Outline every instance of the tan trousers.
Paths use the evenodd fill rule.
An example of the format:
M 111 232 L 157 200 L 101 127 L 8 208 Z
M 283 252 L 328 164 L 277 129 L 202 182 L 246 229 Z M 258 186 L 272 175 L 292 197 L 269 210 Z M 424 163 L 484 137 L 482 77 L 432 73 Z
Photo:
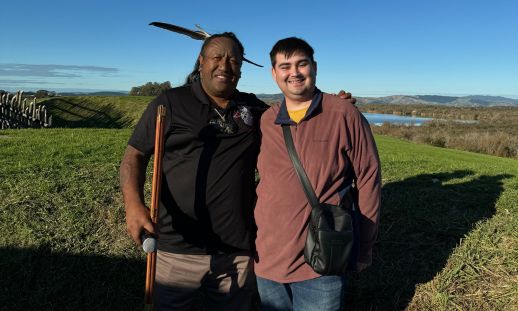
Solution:
M 155 310 L 191 310 L 194 304 L 208 310 L 251 310 L 253 304 L 257 294 L 256 280 L 253 271 L 253 262 L 248 252 L 229 254 L 205 255 L 193 255 L 177 254 L 158 251 L 154 296 L 154 304 Z

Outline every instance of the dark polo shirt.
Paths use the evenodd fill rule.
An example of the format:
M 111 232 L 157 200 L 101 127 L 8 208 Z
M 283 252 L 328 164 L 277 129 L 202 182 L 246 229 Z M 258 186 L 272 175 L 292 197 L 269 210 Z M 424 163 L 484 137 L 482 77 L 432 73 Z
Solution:
M 231 252 L 251 249 L 254 239 L 253 206 L 255 198 L 255 184 L 254 180 L 257 157 L 259 150 L 259 122 L 261 115 L 268 107 L 254 95 L 236 91 L 228 108 L 222 115 L 233 120 L 236 130 L 233 134 L 222 133 L 212 122 L 221 118 L 215 111 L 200 83 L 170 89 L 152 101 L 138 123 L 128 144 L 148 155 L 153 155 L 157 105 L 165 105 L 167 112 L 166 121 L 161 202 L 159 212 L 159 239 L 158 248 L 165 251 L 188 254 L 210 254 L 218 252 Z

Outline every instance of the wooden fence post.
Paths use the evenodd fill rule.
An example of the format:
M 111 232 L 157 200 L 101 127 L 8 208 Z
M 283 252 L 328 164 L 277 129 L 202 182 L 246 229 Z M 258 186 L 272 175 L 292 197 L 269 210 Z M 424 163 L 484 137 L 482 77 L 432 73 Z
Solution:
M 15 94 L 5 93 L 0 95 L 0 129 L 17 128 L 43 127 L 47 128 L 52 126 L 52 115 L 48 114 L 46 107 L 43 104 L 38 106 L 36 97 L 33 98 L 32 101 L 27 104 L 27 98 L 23 98 L 24 91 L 20 90 Z

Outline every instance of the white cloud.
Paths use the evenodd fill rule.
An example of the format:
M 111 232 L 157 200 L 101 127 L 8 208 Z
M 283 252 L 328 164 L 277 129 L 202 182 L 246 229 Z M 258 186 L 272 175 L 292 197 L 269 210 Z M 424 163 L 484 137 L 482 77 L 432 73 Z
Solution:
M 106 75 L 116 74 L 120 71 L 116 68 L 93 66 L 69 65 L 45 64 L 14 64 L 0 64 L 0 77 L 42 77 L 49 78 L 47 77 L 56 78 L 80 78 L 84 76 L 93 74 Z

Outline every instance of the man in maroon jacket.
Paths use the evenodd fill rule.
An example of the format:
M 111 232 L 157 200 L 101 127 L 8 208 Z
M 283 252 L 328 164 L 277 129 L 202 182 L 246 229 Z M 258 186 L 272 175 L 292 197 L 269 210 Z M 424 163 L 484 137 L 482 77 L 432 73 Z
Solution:
M 289 157 L 284 141 L 281 125 L 290 126 L 297 153 L 320 202 L 337 205 L 343 197 L 346 188 L 354 182 L 358 193 L 359 225 L 359 247 L 356 266 L 360 271 L 372 263 L 372 249 L 377 233 L 380 204 L 381 177 L 378 153 L 368 122 L 350 101 L 321 92 L 316 86 L 317 65 L 313 58 L 313 49 L 305 41 L 298 38 L 287 38 L 277 42 L 270 53 L 272 65 L 272 75 L 285 97 L 282 105 L 274 106 L 263 114 L 260 125 L 262 133 L 261 149 L 258 159 L 258 168 L 261 179 L 257 189 L 258 199 L 254 214 L 258 229 L 256 241 L 257 258 L 255 268 L 263 310 L 339 310 L 343 307 L 346 276 L 323 276 L 315 272 L 304 260 L 303 251 L 306 239 L 311 208 Z

